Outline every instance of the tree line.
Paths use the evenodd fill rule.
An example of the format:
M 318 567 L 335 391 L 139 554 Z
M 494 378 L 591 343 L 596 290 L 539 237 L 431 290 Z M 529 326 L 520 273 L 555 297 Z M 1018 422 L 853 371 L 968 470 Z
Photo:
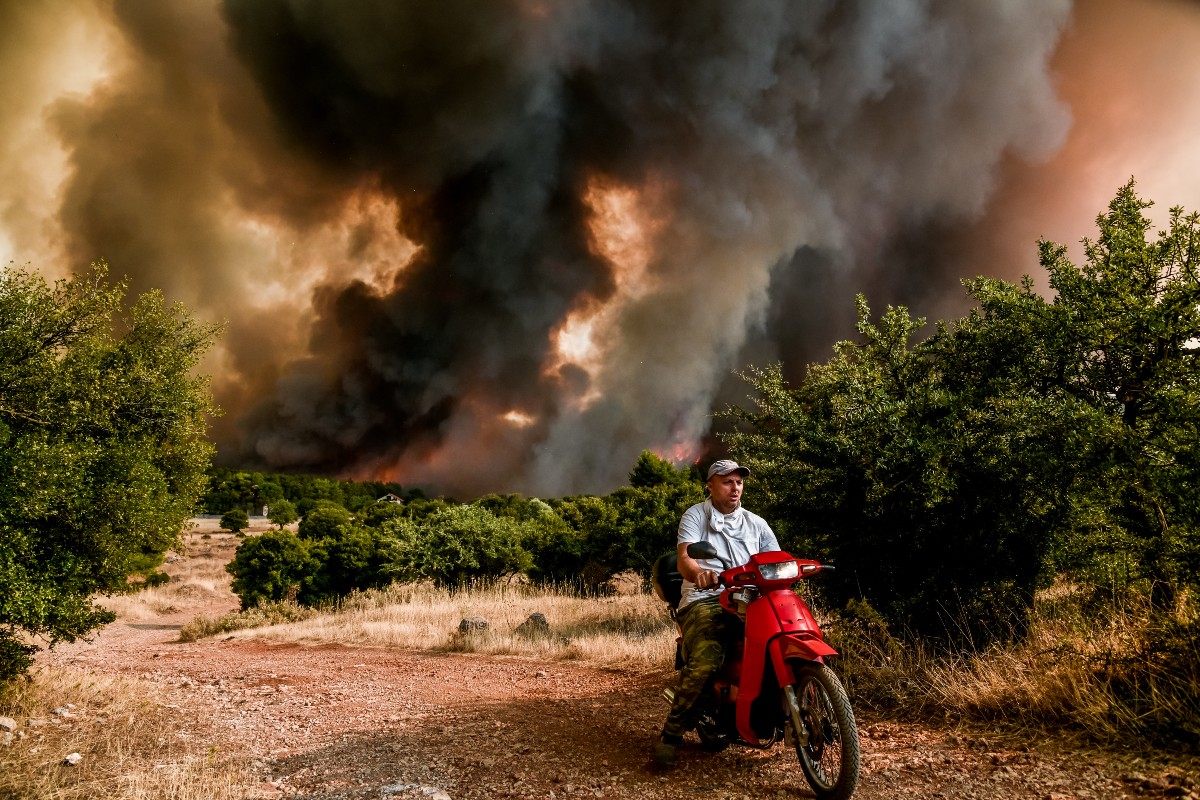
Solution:
M 379 587 L 398 581 L 428 580 L 445 587 L 459 587 L 477 580 L 522 575 L 536 582 L 571 586 L 583 592 L 599 592 L 616 573 L 635 571 L 645 576 L 660 553 L 673 548 L 678 521 L 685 507 L 702 499 L 700 476 L 693 467 L 678 468 L 646 450 L 629 473 L 630 484 L 609 495 L 541 499 L 512 494 L 491 494 L 468 503 L 409 494 L 406 503 L 374 502 L 356 512 L 327 499 L 314 501 L 294 532 L 282 527 L 245 539 L 228 568 L 244 609 L 263 602 L 291 599 L 309 605 L 332 601 L 353 591 Z

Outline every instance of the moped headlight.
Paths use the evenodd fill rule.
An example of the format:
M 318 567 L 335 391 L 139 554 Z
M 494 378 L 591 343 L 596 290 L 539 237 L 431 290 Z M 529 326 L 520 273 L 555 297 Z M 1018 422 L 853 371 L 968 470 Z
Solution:
M 787 561 L 760 565 L 759 570 L 764 580 L 770 581 L 797 578 L 799 575 L 799 568 L 797 562 L 793 560 Z

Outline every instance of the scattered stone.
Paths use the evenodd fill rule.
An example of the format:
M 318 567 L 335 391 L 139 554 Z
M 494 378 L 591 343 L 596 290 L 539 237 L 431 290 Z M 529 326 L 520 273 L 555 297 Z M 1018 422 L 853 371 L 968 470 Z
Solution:
M 65 757 L 63 760 L 63 764 L 67 766 L 77 766 L 82 760 L 82 755 L 77 752 L 73 752 Z
M 6 730 L 0 737 L 0 746 L 9 746 L 13 743 L 14 739 L 14 734 Z
M 17 725 L 16 720 L 10 717 L 0 717 L 0 729 L 7 731 L 12 731 L 16 729 Z
M 487 630 L 489 626 L 488 622 L 485 618 L 478 616 L 465 617 L 460 621 L 458 631 L 463 634 L 479 633 Z
M 539 612 L 534 612 L 522 623 L 516 628 L 515 634 L 529 638 L 542 637 L 549 634 L 549 625 L 546 616 Z

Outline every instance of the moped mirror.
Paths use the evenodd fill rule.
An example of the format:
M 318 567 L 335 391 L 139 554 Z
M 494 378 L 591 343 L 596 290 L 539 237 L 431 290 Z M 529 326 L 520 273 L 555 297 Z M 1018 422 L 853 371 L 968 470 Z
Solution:
M 686 551 L 689 556 L 694 559 L 705 558 L 714 558 L 718 555 L 714 546 L 710 543 L 706 541 L 700 541 L 689 544 Z

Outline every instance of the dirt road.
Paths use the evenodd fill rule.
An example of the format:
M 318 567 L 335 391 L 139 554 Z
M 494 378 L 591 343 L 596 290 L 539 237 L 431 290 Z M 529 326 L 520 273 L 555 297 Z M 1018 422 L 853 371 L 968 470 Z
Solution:
M 92 641 L 58 648 L 50 658 L 84 669 L 137 676 L 161 686 L 171 703 L 211 718 L 224 741 L 212 743 L 225 750 L 245 748 L 262 774 L 262 797 L 345 798 L 673 798 L 754 798 L 811 797 L 796 760 L 782 745 L 765 752 L 734 747 L 717 755 L 702 752 L 693 740 L 681 750 L 679 767 L 667 774 L 654 770 L 647 756 L 667 708 L 659 696 L 669 674 L 631 674 L 574 664 L 463 654 L 446 655 L 335 646 L 272 645 L 220 637 L 180 644 L 177 629 L 196 613 L 190 609 L 148 622 L 112 624 Z M 1170 764 L 1140 764 L 1039 742 L 1023 749 L 983 732 L 874 719 L 859 712 L 864 764 L 858 798 L 1038 798 L 1196 797 L 1187 776 L 1173 775 Z

